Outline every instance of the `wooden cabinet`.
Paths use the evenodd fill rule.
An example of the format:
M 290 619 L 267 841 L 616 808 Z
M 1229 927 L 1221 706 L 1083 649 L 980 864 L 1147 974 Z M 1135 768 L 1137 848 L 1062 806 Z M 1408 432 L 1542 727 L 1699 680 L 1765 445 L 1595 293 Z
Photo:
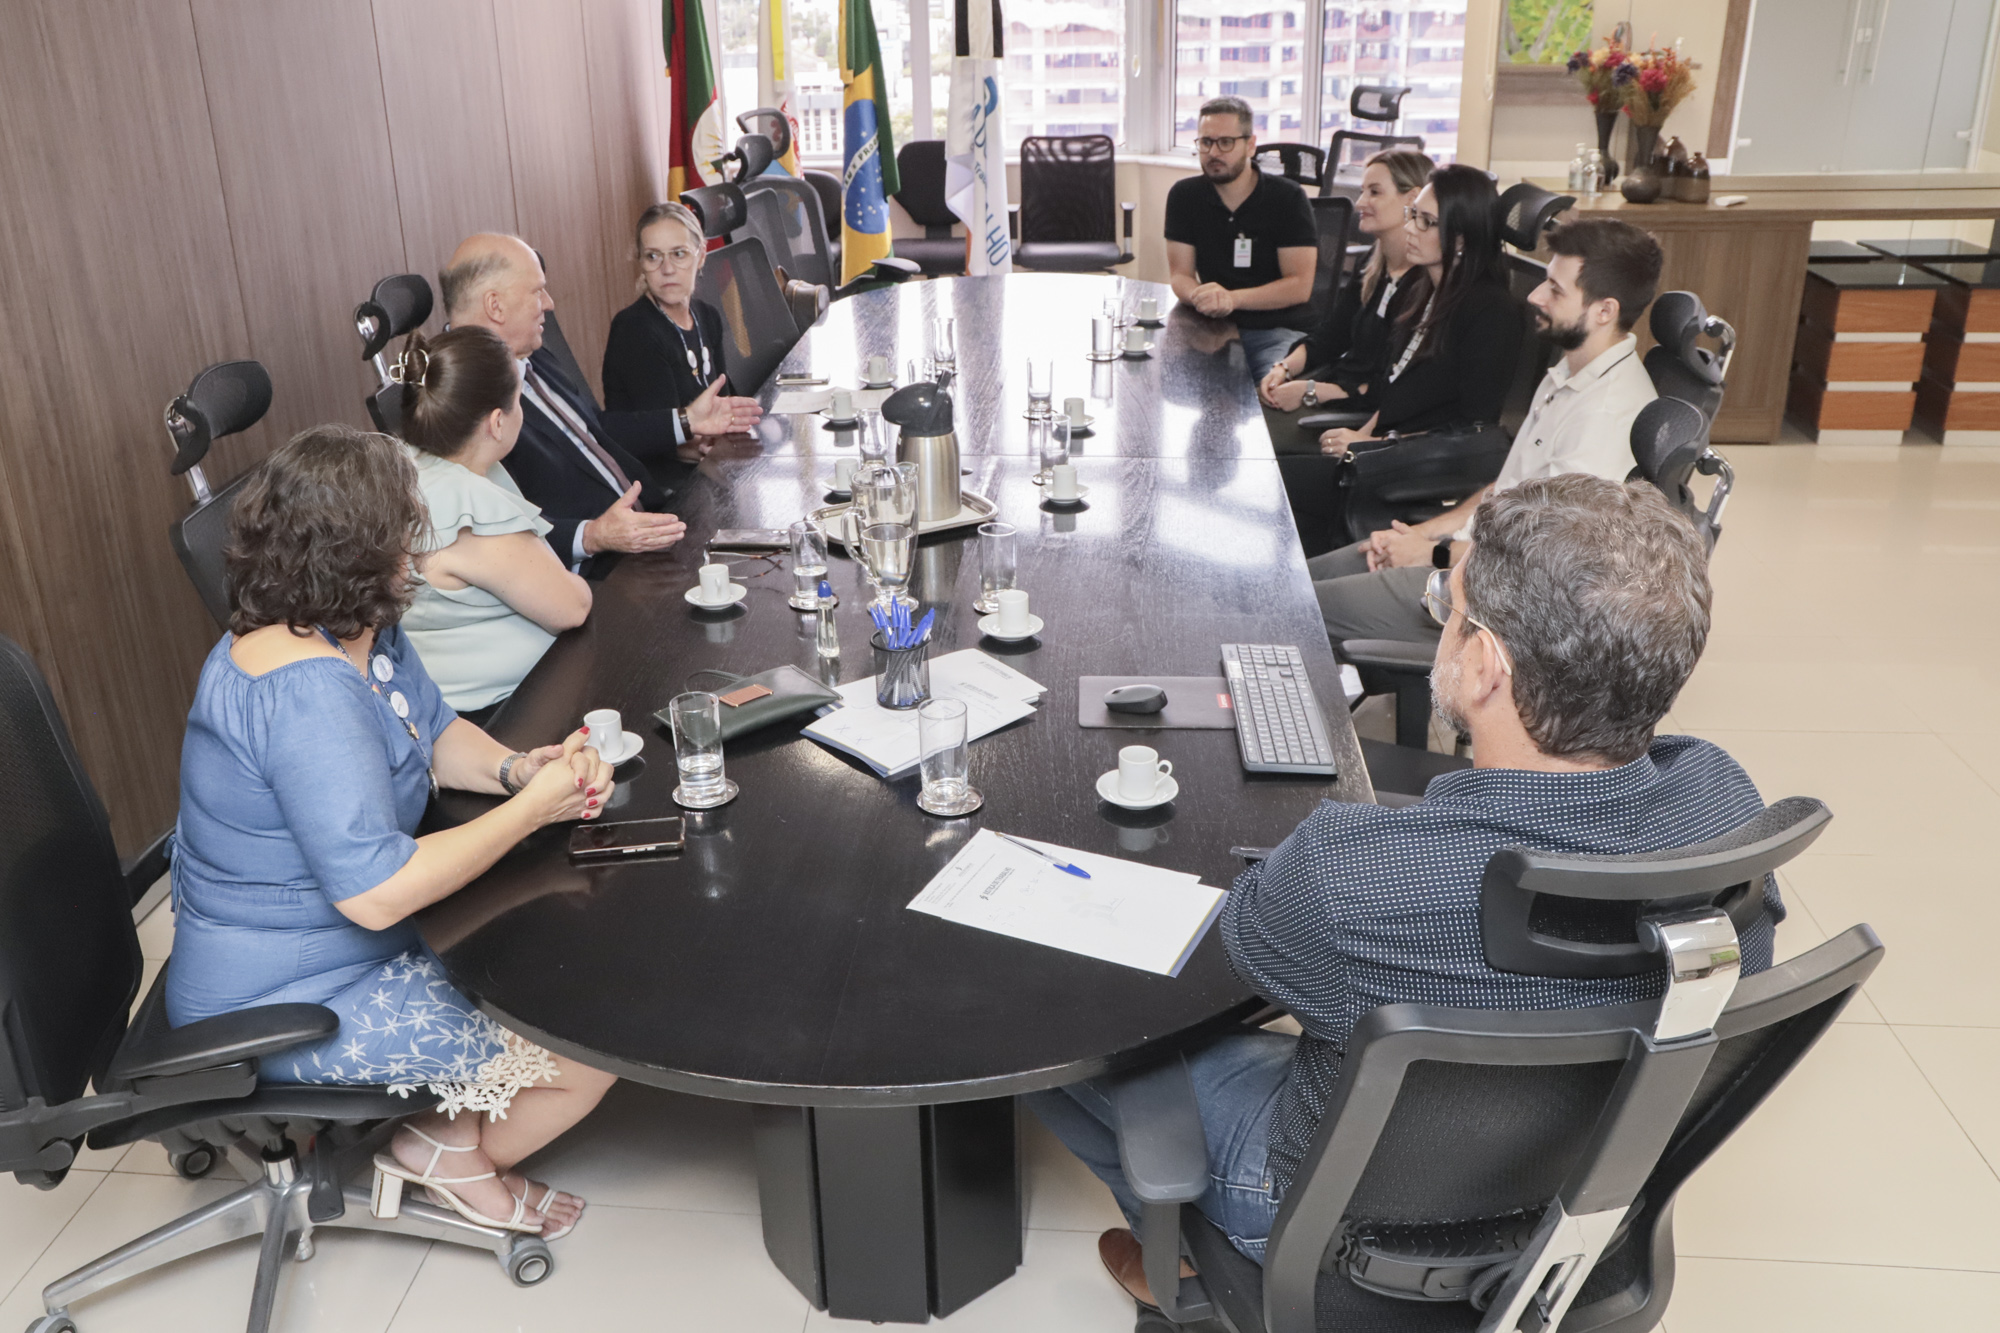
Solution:
M 1926 431 L 1946 444 L 2000 444 L 2000 263 L 1959 263 L 1926 265 L 1947 284 L 1940 290 L 1929 335 L 1916 410 L 1917 423 Z
M 1808 266 L 1794 346 L 1787 410 L 1797 423 L 1824 443 L 1900 443 L 1917 407 L 1916 384 L 1924 372 L 1927 334 L 1944 280 L 1917 266 L 1887 260 L 1877 263 L 1816 264 Z

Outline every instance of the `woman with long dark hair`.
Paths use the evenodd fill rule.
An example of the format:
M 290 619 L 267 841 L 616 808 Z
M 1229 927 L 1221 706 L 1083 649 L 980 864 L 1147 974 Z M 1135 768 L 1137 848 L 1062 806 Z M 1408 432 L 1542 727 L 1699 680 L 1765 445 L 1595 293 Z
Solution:
M 1413 310 L 1391 331 L 1388 366 L 1376 391 L 1377 412 L 1363 428 L 1327 430 L 1319 440 L 1322 453 L 1339 454 L 1358 442 L 1380 438 L 1392 430 L 1403 435 L 1497 424 L 1517 361 L 1524 326 L 1520 309 L 1508 291 L 1501 262 L 1497 191 L 1491 178 L 1477 168 L 1456 164 L 1439 168 L 1406 211 L 1405 253 L 1428 274 L 1431 290 L 1421 310 Z

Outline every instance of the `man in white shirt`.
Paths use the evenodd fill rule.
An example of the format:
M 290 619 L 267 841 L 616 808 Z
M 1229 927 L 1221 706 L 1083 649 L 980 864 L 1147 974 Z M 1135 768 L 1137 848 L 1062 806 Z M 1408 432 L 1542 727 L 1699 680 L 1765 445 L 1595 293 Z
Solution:
M 1656 395 L 1639 354 L 1633 327 L 1655 294 L 1662 263 L 1661 247 L 1649 233 L 1616 219 L 1586 219 L 1556 228 L 1546 238 L 1552 255 L 1546 279 L 1529 297 L 1540 333 L 1565 353 L 1544 376 L 1497 479 L 1450 509 L 1418 524 L 1396 523 L 1362 541 L 1308 561 L 1330 639 L 1436 640 L 1439 629 L 1420 603 L 1429 572 L 1462 561 L 1473 537 L 1471 517 L 1482 499 L 1530 479 L 1582 472 L 1622 483 L 1636 464 L 1629 444 L 1633 420 Z

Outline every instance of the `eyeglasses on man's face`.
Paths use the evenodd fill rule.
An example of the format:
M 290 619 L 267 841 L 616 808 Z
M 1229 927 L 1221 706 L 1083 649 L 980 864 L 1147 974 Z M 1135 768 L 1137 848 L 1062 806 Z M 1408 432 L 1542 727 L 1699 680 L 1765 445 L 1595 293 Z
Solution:
M 1440 224 L 1438 214 L 1420 211 L 1416 205 L 1406 205 L 1403 210 L 1406 221 L 1420 233 L 1430 232 Z
M 1195 139 L 1195 145 L 1199 151 L 1206 153 L 1228 153 L 1233 151 L 1239 143 L 1246 142 L 1251 136 L 1205 136 Z
M 1451 589 L 1449 569 L 1436 569 L 1428 576 L 1422 598 L 1425 609 L 1440 627 L 1447 626 L 1455 609 L 1459 610 L 1476 630 L 1490 635 L 1499 653 L 1503 669 L 1509 677 L 1513 674 L 1511 658 L 1496 632 L 1462 608 L 1455 608 Z
M 653 249 L 641 251 L 640 260 L 643 269 L 648 272 L 657 271 L 664 264 L 676 270 L 685 269 L 693 265 L 699 257 L 698 252 L 685 246 L 679 246 L 665 252 Z

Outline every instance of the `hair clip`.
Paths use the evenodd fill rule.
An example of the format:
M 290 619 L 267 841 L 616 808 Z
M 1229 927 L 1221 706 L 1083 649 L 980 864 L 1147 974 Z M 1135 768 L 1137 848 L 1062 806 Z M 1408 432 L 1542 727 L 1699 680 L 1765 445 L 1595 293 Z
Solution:
M 390 371 L 390 377 L 393 382 L 416 387 L 427 387 L 427 379 L 430 360 L 427 350 L 420 348 L 408 348 L 400 356 Z

